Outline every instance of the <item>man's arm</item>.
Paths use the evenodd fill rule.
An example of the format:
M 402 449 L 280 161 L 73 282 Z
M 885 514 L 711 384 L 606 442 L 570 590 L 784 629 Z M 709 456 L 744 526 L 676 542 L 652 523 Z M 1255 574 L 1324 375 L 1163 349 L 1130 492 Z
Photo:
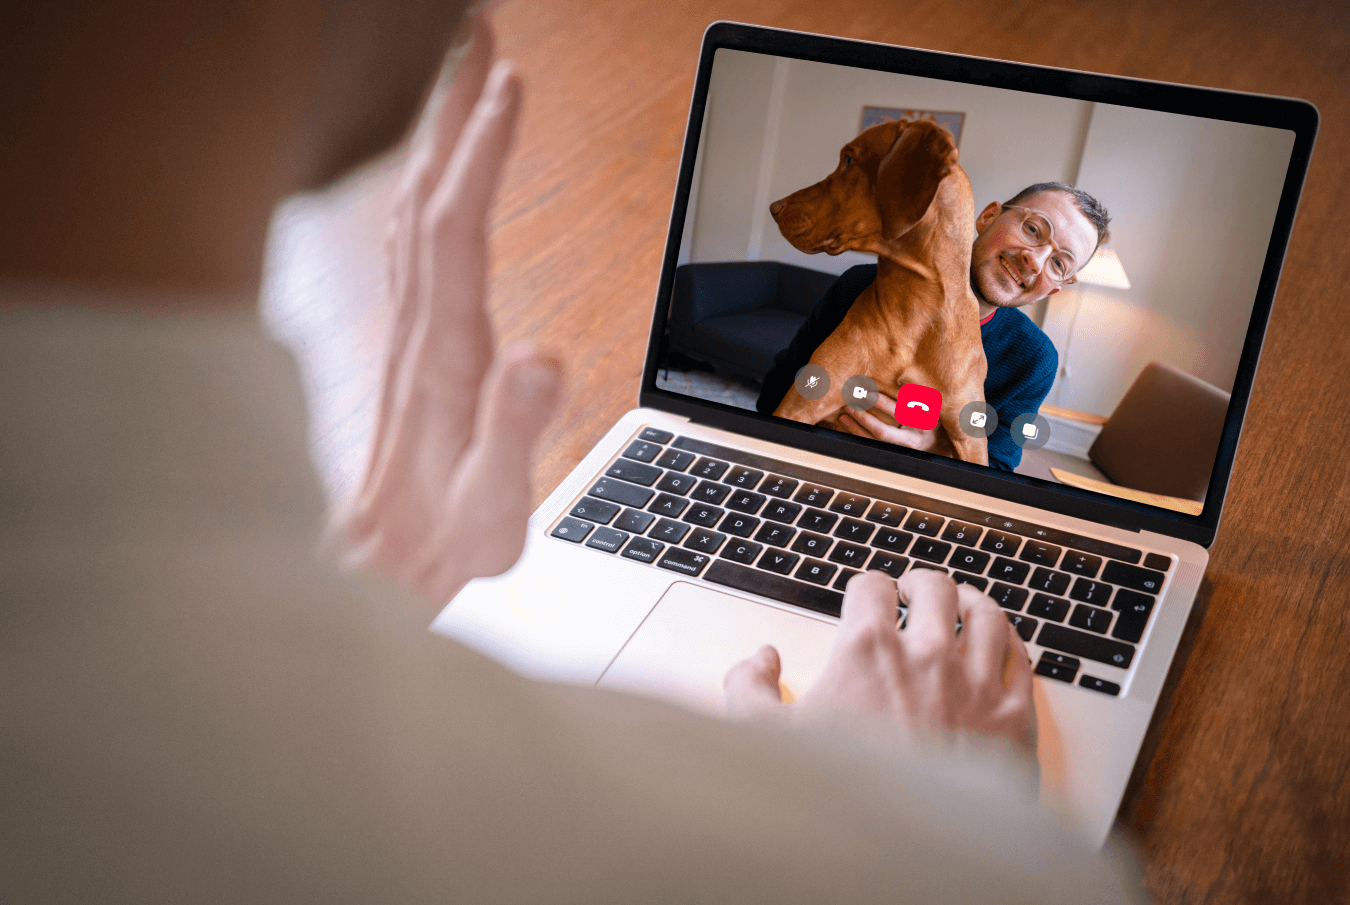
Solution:
M 989 465 L 993 468 L 1011 472 L 1021 463 L 1022 450 L 1012 439 L 1011 426 L 1014 420 L 1023 414 L 1037 412 L 1052 387 L 1058 367 L 1058 354 L 1052 342 L 1027 316 L 1017 309 L 1001 309 L 981 330 L 988 366 L 985 388 L 986 401 L 998 412 L 999 423 L 988 439 Z

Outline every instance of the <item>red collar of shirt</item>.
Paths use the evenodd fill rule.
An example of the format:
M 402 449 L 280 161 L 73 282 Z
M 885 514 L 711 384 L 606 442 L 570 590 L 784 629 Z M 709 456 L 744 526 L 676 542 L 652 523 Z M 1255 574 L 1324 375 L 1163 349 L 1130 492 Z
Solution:
M 986 317 L 980 321 L 980 325 L 982 326 L 986 324 L 999 312 L 997 308 Z

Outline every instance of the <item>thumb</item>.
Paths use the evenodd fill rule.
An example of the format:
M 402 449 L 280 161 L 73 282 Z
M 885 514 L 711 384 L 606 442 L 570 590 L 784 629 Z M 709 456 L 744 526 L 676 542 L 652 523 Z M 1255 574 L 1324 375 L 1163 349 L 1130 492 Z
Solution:
M 777 649 L 765 644 L 756 654 L 732 667 L 723 679 L 728 714 L 735 717 L 755 716 L 769 713 L 782 706 L 780 687 L 781 663 Z

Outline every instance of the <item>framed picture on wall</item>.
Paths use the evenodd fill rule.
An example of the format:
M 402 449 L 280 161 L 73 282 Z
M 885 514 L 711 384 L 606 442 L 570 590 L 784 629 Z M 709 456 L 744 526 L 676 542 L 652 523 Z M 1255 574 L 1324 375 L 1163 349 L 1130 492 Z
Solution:
M 959 149 L 962 128 L 965 116 L 963 112 L 933 111 L 904 108 L 896 108 L 872 106 L 864 106 L 859 133 L 879 124 L 904 119 L 912 120 L 925 119 L 934 121 L 948 131 Z

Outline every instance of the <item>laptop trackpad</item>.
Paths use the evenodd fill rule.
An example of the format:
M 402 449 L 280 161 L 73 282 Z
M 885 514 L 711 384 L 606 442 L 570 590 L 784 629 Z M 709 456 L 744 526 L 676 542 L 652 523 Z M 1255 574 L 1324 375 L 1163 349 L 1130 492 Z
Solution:
M 823 617 L 818 618 L 677 581 L 666 592 L 596 684 L 601 687 L 619 688 L 664 698 L 686 706 L 719 714 L 724 713 L 723 677 L 732 666 L 755 653 L 765 643 L 778 649 L 783 666 L 781 682 L 796 697 L 812 685 L 824 666 L 836 632 L 836 623 Z

